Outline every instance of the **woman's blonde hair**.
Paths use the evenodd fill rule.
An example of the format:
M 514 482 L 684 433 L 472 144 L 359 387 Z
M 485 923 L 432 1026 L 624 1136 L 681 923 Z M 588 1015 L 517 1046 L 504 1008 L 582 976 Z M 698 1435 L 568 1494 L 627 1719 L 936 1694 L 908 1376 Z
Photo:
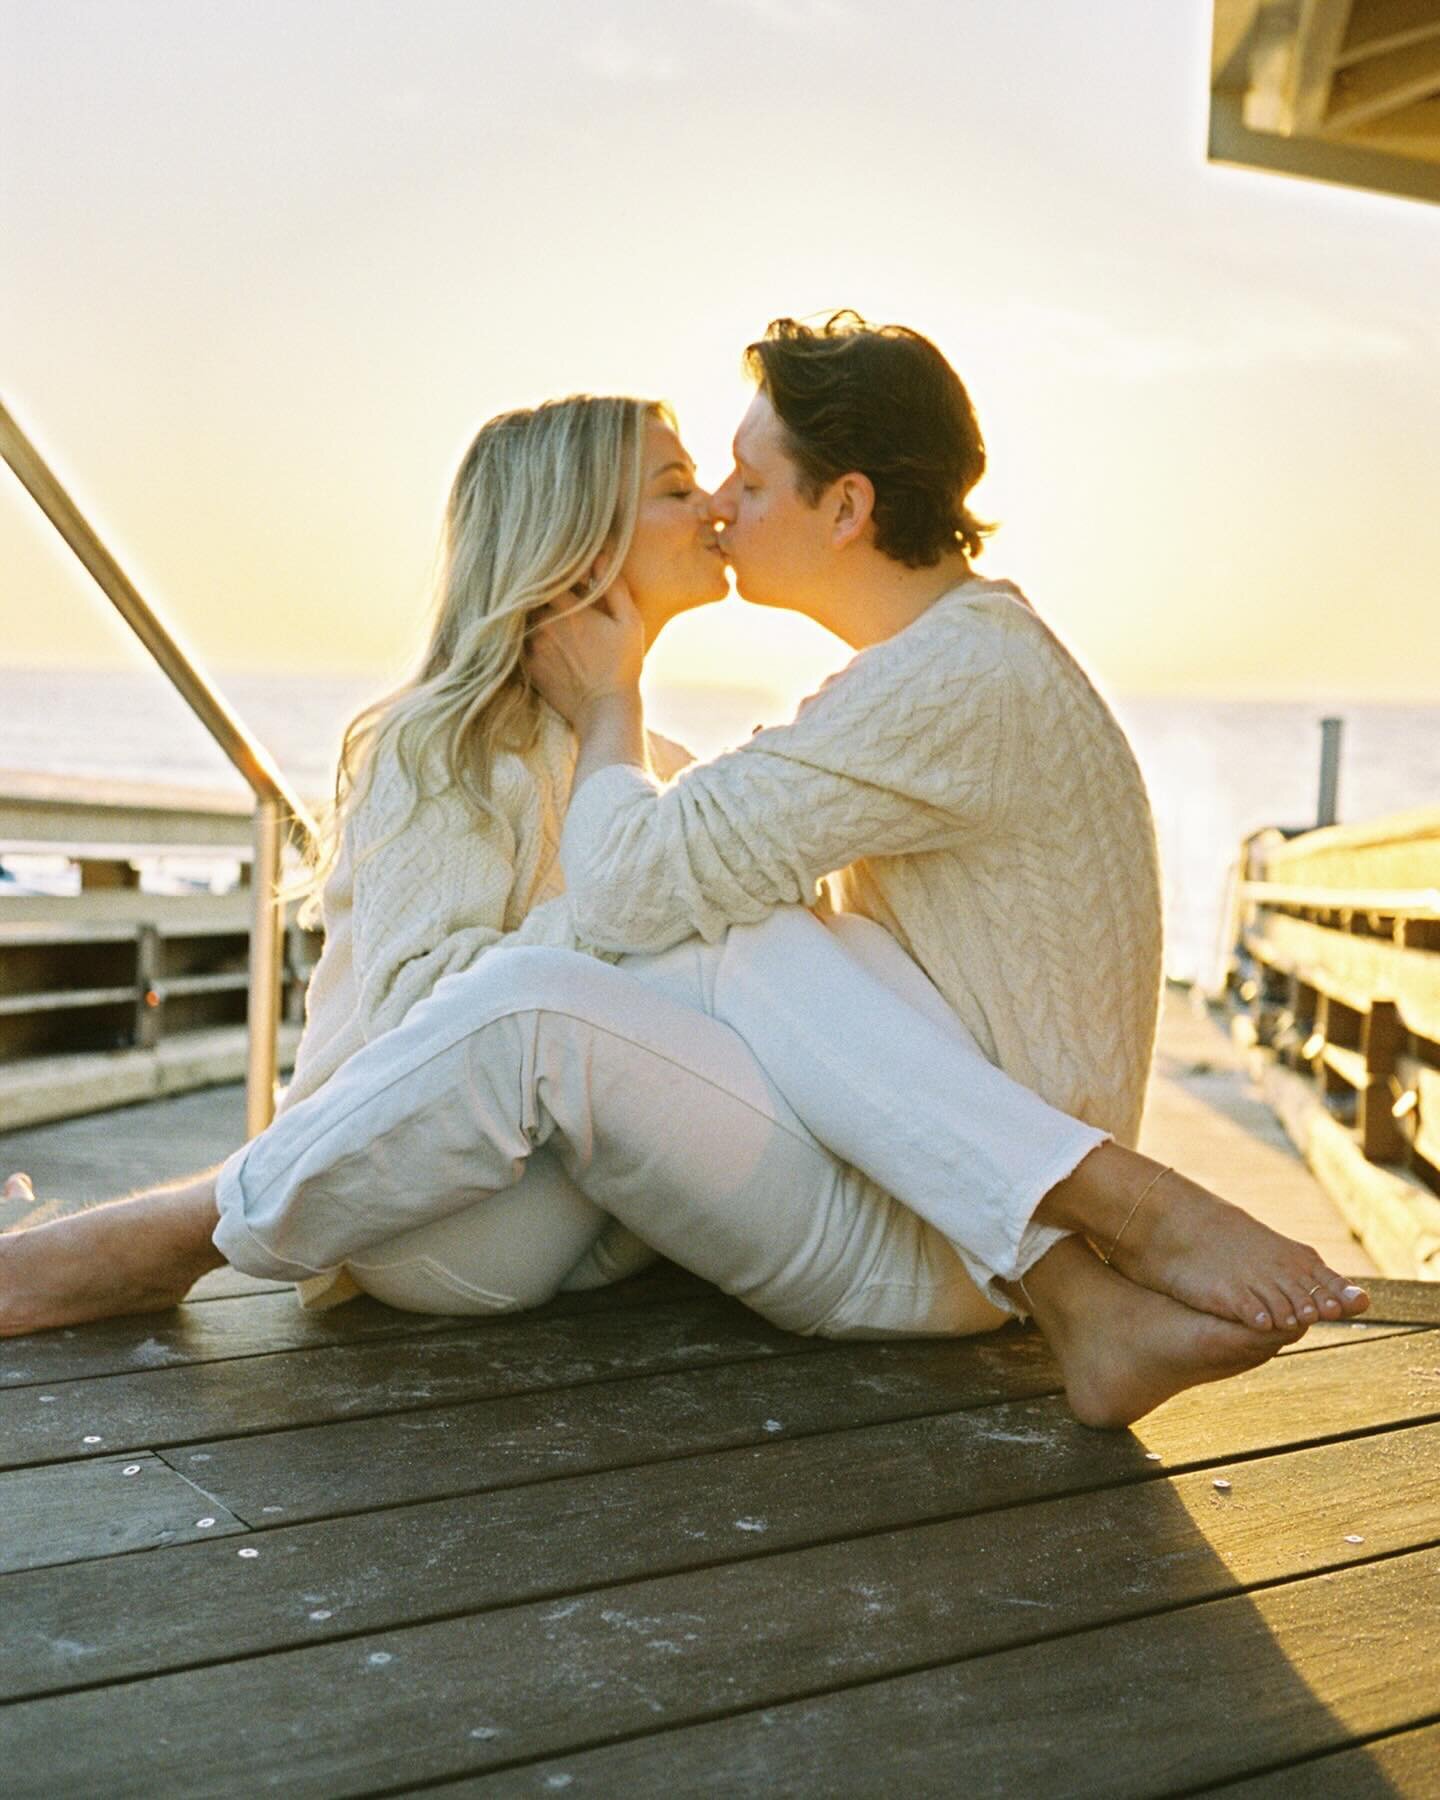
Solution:
M 423 800 L 439 790 L 458 789 L 481 819 L 493 812 L 489 794 L 496 753 L 531 749 L 540 728 L 540 702 L 522 663 L 524 642 L 538 608 L 560 600 L 576 605 L 574 590 L 594 573 L 596 598 L 629 553 L 642 489 L 645 428 L 651 418 L 674 425 L 662 403 L 623 397 L 579 395 L 501 414 L 483 425 L 459 465 L 446 506 L 431 634 L 416 675 L 354 716 L 343 735 L 334 798 L 302 886 L 308 920 L 316 917 L 321 889 L 336 863 L 347 822 L 365 796 L 380 758 L 393 756 L 414 790 L 409 815 L 386 842 L 403 830 Z

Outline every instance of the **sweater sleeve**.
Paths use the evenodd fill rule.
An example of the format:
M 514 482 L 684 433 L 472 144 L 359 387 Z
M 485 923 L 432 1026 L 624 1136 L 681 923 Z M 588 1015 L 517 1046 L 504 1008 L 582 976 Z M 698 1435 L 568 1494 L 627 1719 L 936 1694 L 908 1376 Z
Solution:
M 978 607 L 966 607 L 957 618 L 918 626 L 858 656 L 802 705 L 793 723 L 758 733 L 741 748 L 687 770 L 663 791 L 644 770 L 622 764 L 599 770 L 573 794 L 560 847 L 577 932 L 585 942 L 608 951 L 657 951 L 696 933 L 714 942 L 730 924 L 753 922 L 780 904 L 812 904 L 821 878 L 861 857 L 908 855 L 958 848 L 984 828 L 998 808 L 1010 684 L 1003 630 Z

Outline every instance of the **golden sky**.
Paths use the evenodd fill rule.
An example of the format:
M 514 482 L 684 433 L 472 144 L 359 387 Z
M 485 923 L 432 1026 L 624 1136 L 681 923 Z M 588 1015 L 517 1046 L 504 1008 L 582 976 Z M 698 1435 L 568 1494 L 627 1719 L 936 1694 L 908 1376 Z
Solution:
M 0 390 L 140 584 L 209 668 L 398 673 L 418 641 L 438 512 L 454 464 L 477 423 L 500 407 L 579 388 L 661 394 L 673 401 L 704 478 L 718 482 L 745 394 L 738 353 L 772 315 L 851 306 L 934 334 L 972 388 L 992 457 L 977 506 L 1002 522 L 981 569 L 1017 578 L 1110 692 L 1440 700 L 1440 211 L 1204 163 L 1210 0 L 705 0 L 689 5 L 564 0 L 0 0 Z M 0 662 L 103 667 L 137 655 L 11 478 L 0 474 Z M 678 623 L 659 647 L 657 674 L 670 681 L 742 681 L 791 699 L 843 654 L 814 628 L 732 603 Z

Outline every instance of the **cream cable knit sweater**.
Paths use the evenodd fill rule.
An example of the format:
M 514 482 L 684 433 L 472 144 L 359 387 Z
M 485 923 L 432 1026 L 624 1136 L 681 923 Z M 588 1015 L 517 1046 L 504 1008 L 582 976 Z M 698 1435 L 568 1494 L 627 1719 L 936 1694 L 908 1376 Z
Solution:
M 500 942 L 578 947 L 556 851 L 577 757 L 574 736 L 560 716 L 546 707 L 536 748 L 525 758 L 508 752 L 497 759 L 492 782 L 498 820 L 481 821 L 455 790 L 426 801 L 407 825 L 411 786 L 395 762 L 383 763 L 345 830 L 339 858 L 321 896 L 326 941 L 306 994 L 306 1024 L 282 1110 L 314 1092 L 357 1050 L 398 1023 L 444 976 L 469 967 Z M 650 733 L 651 767 L 662 781 L 692 760 L 686 750 Z
M 969 580 L 896 636 L 861 653 L 802 705 L 793 723 L 761 732 L 736 751 L 690 769 L 664 791 L 633 765 L 601 769 L 572 795 L 560 846 L 578 936 L 604 952 L 657 951 L 697 932 L 712 942 L 732 923 L 753 922 L 779 903 L 812 903 L 825 876 L 833 903 L 882 923 L 924 969 L 993 1062 L 1053 1105 L 1133 1145 L 1139 1132 L 1161 989 L 1161 896 L 1153 823 L 1142 778 L 1123 732 L 1078 665 L 1010 582 Z

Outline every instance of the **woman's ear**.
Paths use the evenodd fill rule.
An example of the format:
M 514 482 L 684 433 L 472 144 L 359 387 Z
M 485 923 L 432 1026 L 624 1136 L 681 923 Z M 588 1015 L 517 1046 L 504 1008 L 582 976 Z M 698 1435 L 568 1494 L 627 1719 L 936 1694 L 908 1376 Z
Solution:
M 875 500 L 874 484 L 862 472 L 852 472 L 837 479 L 833 491 L 832 541 L 837 550 L 858 539 L 872 519 Z

